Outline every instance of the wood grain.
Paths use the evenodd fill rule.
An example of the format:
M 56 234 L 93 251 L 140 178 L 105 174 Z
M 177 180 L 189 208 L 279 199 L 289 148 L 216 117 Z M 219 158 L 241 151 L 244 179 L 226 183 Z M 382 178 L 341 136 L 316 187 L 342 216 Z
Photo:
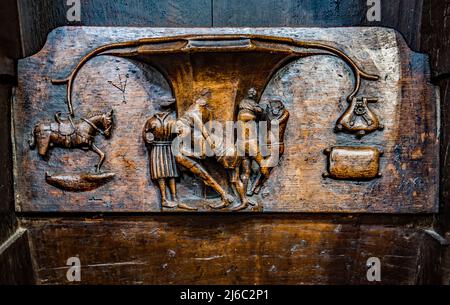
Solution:
M 25 231 L 18 228 L 18 222 L 14 210 L 14 201 L 12 167 L 12 150 L 10 132 L 10 110 L 11 94 L 17 81 L 16 68 L 16 62 L 13 60 L 19 58 L 21 53 L 17 4 L 15 0 L 4 0 L 0 6 L 0 57 L 0 177 L 0 284 L 30 284 L 34 283 L 34 271 L 31 262 L 27 236 Z
M 425 0 L 424 2 L 422 20 L 421 47 L 421 51 L 430 54 L 431 60 L 431 65 L 434 77 L 438 77 L 445 75 L 449 78 L 450 68 L 450 0 L 445 0 L 439 1 Z
M 381 21 L 371 22 L 367 20 L 366 15 L 368 8 L 366 1 L 358 1 L 338 0 L 334 1 L 326 0 L 251 0 L 244 1 L 235 0 L 213 0 L 213 25 L 217 27 L 225 26 L 258 27 L 280 27 L 284 26 L 295 27 L 306 27 L 310 26 L 317 27 L 350 26 L 381 26 L 394 28 L 401 32 L 412 49 L 418 50 L 420 43 L 420 36 L 422 9 L 422 0 L 392 0 L 381 4 Z
M 11 144 L 10 137 L 5 135 L 0 137 L 0 169 L 1 173 L 0 178 L 0 244 L 8 238 L 13 233 L 17 226 L 17 222 L 14 213 L 14 207 L 12 183 L 11 150 Z M 0 84 L 0 130 L 6 132 L 10 127 L 10 120 L 9 106 L 11 89 L 11 85 L 4 85 Z
M 363 82 L 362 94 L 379 98 L 380 102 L 371 106 L 385 126 L 385 130 L 374 132 L 360 140 L 349 134 L 334 132 L 334 124 L 347 105 L 341 99 L 351 92 L 352 76 L 349 69 L 340 61 L 326 56 L 305 58 L 288 64 L 276 73 L 263 92 L 262 101 L 274 96 L 281 97 L 291 115 L 286 132 L 286 152 L 280 165 L 274 169 L 260 200 L 264 211 L 321 212 L 404 213 L 437 212 L 438 157 L 436 99 L 434 87 L 429 84 L 428 62 L 425 56 L 411 52 L 401 37 L 391 30 L 367 28 L 343 29 L 240 29 L 239 33 L 273 34 L 325 42 L 340 48 L 369 72 L 381 75 L 378 82 Z M 49 38 L 49 42 L 41 52 L 19 62 L 19 88 L 14 110 L 14 132 L 16 164 L 16 207 L 21 211 L 160 211 L 158 191 L 150 181 L 146 150 L 140 135 L 143 124 L 155 112 L 153 102 L 164 96 L 172 96 L 168 82 L 156 71 L 125 60 L 106 56 L 95 58 L 84 67 L 76 79 L 74 90 L 74 106 L 78 115 L 83 116 L 90 112 L 113 108 L 116 116 L 116 127 L 110 140 L 100 142 L 108 157 L 104 170 L 116 172 L 116 179 L 98 189 L 83 193 L 64 192 L 45 183 L 44 172 L 73 172 L 86 171 L 96 164 L 97 155 L 83 151 L 54 149 L 49 160 L 45 161 L 29 148 L 27 141 L 34 125 L 41 121 L 50 120 L 57 111 L 66 111 L 64 87 L 50 84 L 50 78 L 64 78 L 85 53 L 103 44 L 145 37 L 166 36 L 181 34 L 213 34 L 236 33 L 233 29 L 205 29 L 59 28 Z M 322 174 L 326 166 L 326 158 L 321 151 L 334 145 L 345 146 L 372 146 L 385 151 L 381 164 L 382 178 L 368 182 L 324 180 Z M 188 177 L 180 183 L 180 196 L 190 198 L 192 177 Z M 115 82 L 129 74 L 125 99 L 123 94 L 107 81 Z M 224 109 L 221 113 L 233 111 Z
M 25 229 L 19 229 L 10 235 L 8 240 L 4 244 L 0 244 L 0 285 L 14 285 L 35 284 L 34 271 L 31 261 L 31 257 L 27 233 Z
M 450 251 L 448 247 L 449 246 L 445 246 L 443 247 L 442 248 L 442 255 L 440 258 L 441 261 L 440 266 L 441 270 L 440 275 L 441 276 L 440 280 L 443 285 L 450 285 Z
M 107 26 L 131 26 L 188 27 L 211 26 L 211 0 L 135 0 L 131 1 L 123 0 L 108 1 L 100 0 L 81 0 L 81 22 L 69 22 L 65 16 L 69 8 L 64 1 L 42 0 L 19 0 L 18 4 L 21 15 L 21 31 L 24 56 L 29 56 L 41 49 L 45 42 L 48 33 L 57 27 L 66 25 Z
M 21 41 L 19 23 L 19 17 L 17 7 L 17 0 L 4 0 L 0 6 L 0 22 L 2 30 L 0 33 L 0 66 L 4 64 L 4 59 L 7 58 L 11 60 L 16 59 L 22 56 Z M 0 74 L 2 74 L 3 66 L 0 69 Z
M 0 173 L 0 245 L 16 230 L 17 222 L 14 213 L 14 204 L 12 180 L 13 179 L 12 170 L 12 152 L 11 139 L 9 130 L 11 129 L 10 120 L 11 115 L 10 108 L 10 103 L 11 93 L 16 82 L 16 68 L 13 59 L 18 57 L 20 53 L 20 42 L 17 35 L 18 31 L 17 11 L 15 9 L 15 1 L 5 0 L 0 7 L 0 27 L 3 29 L 0 33 Z
M 105 26 L 208 26 L 220 27 L 225 26 L 269 26 L 273 27 L 288 26 L 314 26 L 318 27 L 341 26 L 383 26 L 395 28 L 403 34 L 408 44 L 415 50 L 419 50 L 422 9 L 423 0 L 392 0 L 382 5 L 382 20 L 378 22 L 368 22 L 366 18 L 367 6 L 364 1 L 339 0 L 335 1 L 325 0 L 253 0 L 249 1 L 225 0 L 174 0 L 166 1 L 144 0 L 136 0 L 130 3 L 124 0 L 116 1 L 82 0 L 81 22 L 69 22 L 66 18 L 67 7 L 64 1 L 55 2 L 50 0 L 19 0 L 18 4 L 21 14 L 21 25 L 24 56 L 28 56 L 38 51 L 44 44 L 48 33 L 56 27 L 66 25 Z
M 439 218 L 439 229 L 443 234 L 449 231 L 450 227 L 450 207 L 448 203 L 450 202 L 450 165 L 449 161 L 450 137 L 450 57 L 450 51 L 449 47 L 450 41 L 450 25 L 449 21 L 450 7 L 450 1 L 446 0 L 440 1 L 435 1 L 425 0 L 423 7 L 421 45 L 421 50 L 429 54 L 432 68 L 433 81 L 440 87 L 441 105 L 441 142 L 440 149 L 441 167 L 440 196 L 442 212 Z
M 442 116 L 441 121 L 441 128 L 442 132 L 440 141 L 441 141 L 440 149 L 441 167 L 440 197 L 441 201 L 441 211 L 440 222 L 443 232 L 449 232 L 450 230 L 450 189 L 450 160 L 449 156 L 450 152 L 450 132 L 449 134 L 450 126 L 450 78 L 439 80 L 438 84 L 440 88 L 441 100 L 441 112 Z
M 66 218 L 23 219 L 21 225 L 30 230 L 33 258 L 36 264 L 38 284 L 66 284 L 67 258 L 75 255 L 81 259 L 82 284 L 288 284 L 370 284 L 366 279 L 366 262 L 369 257 L 378 257 L 382 263 L 382 284 L 411 284 L 429 282 L 434 274 L 428 264 L 436 253 L 434 241 L 417 228 L 408 224 L 387 225 L 359 222 L 359 218 L 347 217 L 320 218 L 296 218 L 286 215 L 269 216 L 265 215 L 258 217 L 240 214 L 230 217 L 209 215 L 159 216 L 126 218 L 121 217 L 91 218 L 83 220 Z
M 182 22 L 184 26 L 191 26 L 203 19 L 205 27 L 211 22 L 228 26 L 253 25 L 248 21 L 253 19 L 254 25 L 269 26 L 325 26 L 334 25 L 338 26 L 347 25 L 385 25 L 394 27 L 402 33 L 411 47 L 417 50 L 421 40 L 431 40 L 433 47 L 431 52 L 426 48 L 419 48 L 424 52 L 430 52 L 433 65 L 433 75 L 437 76 L 448 73 L 447 64 L 440 65 L 450 57 L 442 53 L 450 48 L 445 47 L 449 31 L 442 30 L 441 26 L 446 25 L 445 21 L 446 15 L 442 5 L 446 1 L 425 0 L 424 17 L 420 16 L 421 8 L 421 1 L 402 0 L 382 1 L 383 7 L 382 22 L 368 24 L 365 20 L 364 1 L 341 0 L 337 1 L 309 1 L 299 0 L 288 3 L 288 1 L 278 1 L 278 6 L 273 9 L 268 5 L 269 1 L 259 0 L 256 5 L 250 1 L 226 1 L 214 0 L 215 6 L 211 8 L 208 4 L 212 1 L 206 1 L 206 9 L 199 8 L 196 1 L 188 1 L 192 12 L 184 15 L 179 13 L 168 14 L 163 10 L 157 12 L 163 20 L 152 24 L 152 10 L 145 10 L 145 17 L 135 12 L 133 6 L 141 1 L 128 2 L 126 7 L 123 1 L 102 1 L 101 6 L 109 6 L 108 12 L 115 10 L 116 14 L 111 22 L 117 22 L 125 26 L 134 22 L 138 22 L 140 26 L 167 26 L 174 25 L 178 22 Z M 89 283 L 101 282 L 112 283 L 122 275 L 127 275 L 122 281 L 131 283 L 135 280 L 145 278 L 147 282 L 157 281 L 149 272 L 139 278 L 141 267 L 134 272 L 125 266 L 109 264 L 122 261 L 129 261 L 127 256 L 124 252 L 139 248 L 140 239 L 133 240 L 131 232 L 138 230 L 141 237 L 146 225 L 132 223 L 139 222 L 138 218 L 126 220 L 119 218 L 113 218 L 108 221 L 97 221 L 90 219 L 86 220 L 90 225 L 85 224 L 82 215 L 77 219 L 65 219 L 46 218 L 39 214 L 27 219 L 27 226 L 35 228 L 34 248 L 32 252 L 39 258 L 39 266 L 45 270 L 39 272 L 39 283 L 64 283 L 66 269 L 52 269 L 48 266 L 65 268 L 65 257 L 58 257 L 58 252 L 68 246 L 75 248 L 81 254 L 84 248 L 93 247 L 89 252 L 89 262 L 100 263 L 106 263 L 103 267 L 89 267 Z M 429 283 L 433 268 L 440 267 L 437 259 L 438 255 L 430 252 L 436 244 L 429 244 L 429 239 L 417 239 L 414 234 L 411 243 L 405 243 L 405 239 L 401 238 L 394 241 L 387 239 L 392 246 L 390 254 L 389 277 L 392 284 L 413 283 Z M 69 24 L 65 19 L 63 7 L 65 1 L 28 1 L 20 0 L 21 18 L 25 57 L 41 49 L 45 41 L 47 33 L 56 26 Z M 329 255 L 325 253 L 321 261 L 328 264 L 318 265 L 322 268 L 313 268 L 306 256 L 292 261 L 298 263 L 289 268 L 282 268 L 286 273 L 279 271 L 276 278 L 290 277 L 292 282 L 298 282 L 300 278 L 294 279 L 295 274 L 307 273 L 311 270 L 320 270 L 323 277 L 316 273 L 305 278 L 316 279 L 316 283 L 327 282 L 328 274 L 334 274 L 342 259 L 342 255 Z M 386 222 L 383 215 L 370 215 L 365 219 L 371 219 L 368 225 L 379 228 L 372 232 L 397 232 L 395 236 L 402 236 L 401 231 L 410 232 L 415 226 L 420 225 L 427 227 L 436 223 L 433 216 L 417 218 L 417 216 L 407 215 L 398 216 L 402 224 Z M 273 230 L 285 228 L 283 222 L 292 224 L 301 218 L 310 223 L 318 223 L 322 228 L 324 223 L 330 223 L 339 226 L 340 215 L 331 215 L 325 221 L 320 218 L 309 218 L 304 215 L 275 215 L 262 219 L 260 223 L 254 223 L 252 233 L 257 230 L 256 226 L 264 225 L 265 230 L 273 226 Z M 448 182 L 447 163 L 448 140 L 446 140 L 448 127 L 447 111 L 443 102 L 448 99 L 448 81 L 440 81 L 443 111 L 442 124 L 441 160 L 446 163 L 442 165 L 442 193 L 448 193 Z M 106 237 L 113 232 L 128 236 L 133 247 L 126 249 L 126 244 L 122 243 L 123 249 L 118 257 L 114 255 L 117 249 L 108 248 L 110 242 Z M 82 20 L 81 24 L 90 25 L 111 25 L 106 17 L 100 22 L 95 21 L 97 13 L 91 10 L 90 6 L 93 1 L 83 1 L 83 14 L 91 15 L 90 23 L 84 23 L 86 19 Z M 450 275 L 450 255 L 446 255 L 443 265 L 442 283 L 449 284 L 448 280 Z M 387 250 L 381 236 L 387 236 L 380 234 L 377 241 L 366 239 L 374 248 L 380 247 L 380 251 L 374 251 L 375 255 Z M 332 241 L 327 230 L 321 244 L 317 246 L 317 253 Z M 150 221 L 159 224 L 163 233 L 168 219 L 157 216 Z M 235 217 L 231 218 L 227 215 L 216 216 L 214 224 L 219 227 L 222 221 L 228 222 Z M 10 43 L 1 42 L 0 47 L 7 51 L 13 51 L 11 57 L 17 58 Z M 201 19 L 197 16 L 214 9 L 214 21 L 209 18 Z M 240 269 L 236 270 L 234 277 L 248 279 L 252 277 Z M 265 248 L 266 253 L 276 253 L 287 258 L 292 256 L 278 253 L 274 243 L 274 248 L 269 246 Z M 95 250 L 110 249 L 109 253 L 101 256 L 102 260 L 97 260 Z M 255 253 L 246 248 L 246 252 L 241 250 L 243 262 Z M 109 230 L 111 222 L 126 223 L 118 231 L 119 223 L 114 230 Z M 176 272 L 181 275 L 184 270 L 191 270 L 189 266 L 180 264 Z M 97 240 L 95 236 L 82 233 L 85 227 L 88 232 L 101 233 Z M 359 243 L 358 235 L 346 235 L 354 239 L 348 244 Z M 441 218 L 443 222 L 448 224 L 449 214 L 445 212 Z M 412 253 L 416 258 L 415 262 L 410 256 L 403 260 L 404 253 Z M 302 14 L 308 6 L 314 8 L 311 14 Z M 9 17 L 13 17 L 10 10 L 7 15 L 2 15 L 1 21 L 5 21 Z M 10 30 L 3 30 L 0 35 L 13 33 L 17 27 Z M 141 253 L 146 258 L 155 255 L 150 251 Z M 239 238 L 239 230 L 235 230 L 237 236 L 229 235 L 229 240 Z M 446 206 L 448 196 L 443 195 L 441 204 Z M 69 242 L 64 241 L 65 232 L 70 232 Z M 424 28 L 429 20 L 433 23 L 433 28 Z M 19 260 L 23 252 L 15 253 L 11 257 L 15 257 Z M 197 251 L 204 251 L 199 247 L 195 251 L 189 252 L 193 258 Z M 341 283 L 348 283 L 341 277 L 333 277 Z M 206 222 L 204 218 L 195 219 L 195 222 Z M 355 278 L 359 278 L 360 272 L 352 273 Z M 57 260 L 49 263 L 46 250 L 49 257 Z M 18 276 L 23 270 L 15 269 L 17 273 L 13 276 Z M 355 220 L 353 226 L 358 227 L 360 222 Z M 324 15 L 328 16 L 328 21 L 319 17 Z M 9 138 L 7 134 L 2 132 L 1 137 Z M 7 221 L 0 220 L 0 224 L 7 224 Z M 169 257 L 162 250 L 159 254 Z M 6 146 L 0 146 L 0 150 L 9 148 Z M 203 282 L 208 273 L 203 273 Z M 294 230 L 301 226 L 290 226 Z M 12 168 L 10 161 L 6 161 L 10 168 Z M 315 6 L 315 2 L 325 4 Z M 252 17 L 257 15 L 262 21 Z M 1 8 L 6 7 L 3 0 Z M 146 240 L 148 236 L 143 236 L 142 240 Z M 169 248 L 168 242 L 163 247 Z M 295 273 L 288 273 L 295 268 Z M 176 215 L 182 219 L 184 215 Z M 181 223 L 179 229 L 185 226 Z M 55 231 L 57 235 L 48 232 Z M 420 247 L 415 243 L 420 241 Z M 289 6 L 283 8 L 287 2 Z M 352 261 L 356 266 L 360 264 Z M 211 234 L 211 229 L 206 231 Z M 196 245 L 201 245 L 199 240 Z M 46 238 L 41 237 L 46 234 Z

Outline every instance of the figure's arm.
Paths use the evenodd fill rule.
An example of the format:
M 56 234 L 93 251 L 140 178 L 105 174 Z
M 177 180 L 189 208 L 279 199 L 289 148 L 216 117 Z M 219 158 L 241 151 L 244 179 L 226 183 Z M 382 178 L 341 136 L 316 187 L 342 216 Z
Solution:
M 195 129 L 193 130 L 197 129 L 202 135 L 205 139 L 209 136 L 208 130 L 207 129 L 201 118 L 201 117 L 196 114 L 194 114 L 190 116 L 193 125 L 191 126 Z
M 178 135 L 182 132 L 181 131 L 178 125 L 178 121 L 174 119 L 174 120 L 169 121 L 168 126 L 169 129 L 172 134 Z
M 154 139 L 154 135 L 150 132 L 150 121 L 148 121 L 145 125 L 145 126 L 142 132 L 142 136 L 145 143 L 148 145 L 152 143 L 153 143 Z
M 277 119 L 275 119 L 271 120 L 270 125 L 270 137 L 271 141 L 274 140 L 282 142 L 284 141 L 284 135 L 286 128 L 287 122 L 289 118 L 290 114 L 287 110 L 284 110 L 283 114 Z M 277 132 L 279 134 L 275 134 L 273 130 L 274 129 L 274 125 L 278 125 Z
M 193 127 L 196 127 L 202 129 L 204 128 L 204 125 L 202 119 L 197 115 L 195 114 L 191 116 L 191 118 L 193 122 Z
M 254 121 L 255 119 L 255 115 L 247 111 L 242 111 L 239 115 L 239 119 L 240 121 L 245 122 Z
M 283 114 L 280 118 L 280 122 L 279 124 L 281 125 L 286 124 L 288 119 L 289 119 L 290 114 L 288 113 L 290 112 L 285 109 L 284 113 Z

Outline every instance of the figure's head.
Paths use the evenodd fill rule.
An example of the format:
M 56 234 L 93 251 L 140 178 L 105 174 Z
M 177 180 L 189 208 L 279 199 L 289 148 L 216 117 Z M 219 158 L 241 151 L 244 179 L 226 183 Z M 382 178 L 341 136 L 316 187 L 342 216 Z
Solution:
M 212 96 L 212 93 L 210 89 L 208 88 L 204 88 L 200 93 L 200 97 L 204 98 L 202 99 L 210 100 Z
M 160 105 L 161 110 L 165 110 L 173 108 L 174 104 L 175 106 L 176 99 L 171 97 L 166 97 L 159 103 Z
M 196 100 L 195 104 L 198 108 L 201 113 L 202 116 L 207 117 L 209 116 L 211 109 L 209 106 L 209 101 L 211 100 L 212 94 L 211 90 L 207 88 L 204 88 L 200 93 L 200 98 Z
M 271 100 L 270 100 L 268 105 L 269 109 L 269 110 L 273 115 L 277 115 L 285 108 L 283 103 L 281 100 L 277 99 L 273 99 Z
M 111 135 L 111 133 L 113 125 L 113 111 L 112 109 L 106 113 L 105 112 L 102 116 L 102 124 L 104 129 L 103 133 L 106 138 L 109 138 Z
M 247 93 L 248 98 L 255 99 L 257 95 L 257 93 L 256 89 L 252 87 L 252 88 L 249 89 Z
M 258 103 L 251 99 L 243 99 L 239 104 L 239 110 L 248 110 L 256 114 L 259 114 L 263 112 L 263 109 Z

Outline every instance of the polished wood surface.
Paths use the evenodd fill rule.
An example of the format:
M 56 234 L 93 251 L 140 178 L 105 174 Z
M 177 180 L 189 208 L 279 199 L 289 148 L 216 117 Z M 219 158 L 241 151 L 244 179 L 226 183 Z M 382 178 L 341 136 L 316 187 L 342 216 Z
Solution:
M 433 258 L 438 248 L 433 239 L 423 232 L 420 228 L 398 219 L 394 221 L 378 218 L 378 224 L 360 217 L 293 217 L 287 214 L 253 216 L 241 214 L 215 215 L 169 215 L 165 215 L 127 218 L 117 217 L 76 219 L 70 218 L 60 218 L 22 219 L 22 226 L 28 227 L 31 238 L 30 243 L 37 272 L 37 284 L 69 284 L 66 279 L 68 257 L 79 256 L 81 263 L 82 283 L 123 284 L 330 284 L 369 284 L 366 278 L 366 260 L 371 257 L 379 257 L 382 261 L 382 284 L 412 284 L 427 283 L 435 274 Z
M 145 145 L 141 137 L 141 131 L 147 119 L 156 113 L 159 101 L 167 96 L 176 98 L 178 118 L 193 103 L 203 87 L 210 88 L 212 93 L 210 104 L 212 118 L 221 122 L 232 120 L 238 104 L 251 84 L 256 87 L 261 105 L 274 97 L 280 97 L 291 115 L 287 124 L 284 155 L 256 198 L 257 208 L 248 211 L 399 213 L 437 212 L 437 184 L 439 173 L 437 154 L 437 98 L 434 86 L 429 84 L 429 71 L 426 57 L 411 51 L 400 36 L 392 30 L 364 28 L 332 29 L 184 29 L 83 28 L 59 28 L 50 35 L 45 48 L 37 54 L 19 62 L 19 89 L 13 108 L 17 210 L 25 212 L 40 211 L 161 212 L 159 192 L 150 178 Z M 82 119 L 91 112 L 114 108 L 114 123 L 110 140 L 98 136 L 95 143 L 106 155 L 103 170 L 116 174 L 111 182 L 89 191 L 73 193 L 50 186 L 45 182 L 44 173 L 77 173 L 90 170 L 97 161 L 94 152 L 53 148 L 46 160 L 29 148 L 27 142 L 34 125 L 53 119 L 54 113 L 72 111 Z M 321 176 L 327 166 L 327 157 L 321 152 L 333 146 L 369 146 L 384 152 L 380 160 L 380 178 L 367 181 L 325 179 Z M 381 130 L 360 129 L 365 134 L 353 134 L 356 130 L 336 132 L 336 123 L 355 96 L 363 95 L 379 101 L 362 107 L 361 124 L 384 125 Z M 194 193 L 202 193 L 200 180 L 184 174 L 179 184 L 179 198 L 203 211 L 208 211 L 215 199 L 200 198 Z M 205 163 L 213 177 L 225 177 L 226 173 L 220 166 L 207 159 Z M 126 85 L 125 94 L 114 85 L 125 79 Z M 62 84 L 67 82 L 68 98 Z M 377 80 L 369 74 L 381 76 Z M 351 79 L 358 76 L 354 85 Z
M 32 55 L 41 49 L 49 31 L 60 25 L 135 26 L 345 26 L 363 25 L 392 27 L 400 31 L 412 49 L 430 54 L 432 66 L 433 83 L 441 88 L 441 151 L 440 155 L 442 171 L 440 186 L 441 192 L 441 209 L 439 214 L 425 216 L 401 215 L 397 216 L 369 215 L 363 217 L 355 214 L 350 228 L 347 221 L 337 214 L 331 214 L 324 220 L 320 218 L 311 218 L 304 214 L 272 215 L 253 225 L 263 226 L 265 232 L 286 228 L 283 222 L 289 223 L 293 233 L 301 228 L 292 224 L 301 219 L 310 223 L 329 223 L 337 229 L 340 225 L 355 231 L 346 245 L 359 244 L 363 250 L 370 246 L 370 254 L 379 255 L 381 262 L 388 261 L 386 276 L 390 283 L 397 284 L 426 283 L 449 283 L 450 257 L 448 247 L 427 236 L 417 240 L 417 235 L 402 234 L 401 230 L 422 232 L 423 228 L 432 228 L 444 236 L 449 227 L 448 191 L 449 187 L 448 160 L 449 101 L 448 58 L 449 31 L 443 28 L 449 7 L 450 1 L 420 0 L 394 0 L 382 3 L 382 22 L 369 22 L 365 20 L 366 7 L 365 1 L 269 0 L 233 1 L 228 0 L 200 1 L 183 0 L 155 1 L 111 1 L 95 0 L 83 1 L 82 22 L 69 23 L 65 17 L 66 6 L 64 1 L 38 0 L 21 1 L 3 0 L 0 7 L 2 31 L 0 35 L 0 50 L 13 59 Z M 136 218 L 125 215 L 96 221 L 84 215 L 73 215 L 70 220 L 49 218 L 42 214 L 28 214 L 21 227 L 33 229 L 32 248 L 28 255 L 38 258 L 38 267 L 32 271 L 39 275 L 37 283 L 67 283 L 65 277 L 67 256 L 90 248 L 87 262 L 100 265 L 88 267 L 89 284 L 141 282 L 144 277 L 146 282 L 165 283 L 156 279 L 161 269 L 156 269 L 139 278 L 139 270 L 145 269 L 145 265 L 135 272 L 127 271 L 134 265 L 113 264 L 119 262 L 129 262 L 139 255 L 128 256 L 134 249 L 123 250 L 119 256 L 114 256 L 115 252 L 133 241 L 134 246 L 144 245 L 148 237 L 141 234 L 143 226 Z M 349 271 L 342 274 L 343 251 L 325 252 L 320 255 L 294 259 L 289 254 L 277 252 L 276 244 L 265 247 L 265 253 L 274 253 L 279 260 L 283 257 L 290 258 L 296 269 L 284 267 L 275 273 L 280 281 L 287 284 L 301 281 L 299 274 L 311 272 L 304 282 L 319 283 L 333 282 L 339 284 L 354 283 L 351 279 L 362 274 L 353 270 L 365 267 L 366 253 L 362 253 L 363 259 L 355 259 L 360 250 L 344 253 L 352 258 L 346 265 Z M 0 234 L 5 241 L 14 231 L 15 225 L 13 208 L 9 203 L 13 201 L 12 182 L 12 162 L 9 145 L 1 145 L 0 150 L 3 156 L 1 160 L 5 175 L 0 175 L 2 191 L 0 205 L 4 211 L 2 215 Z M 14 279 L 34 280 L 25 275 L 30 266 L 21 265 L 20 258 L 29 253 L 26 248 L 20 252 L 10 251 L 0 254 L 0 261 L 13 263 L 0 265 L 7 272 L 18 272 L 14 277 L 2 278 L 3 283 L 20 283 Z M 4 74 L 3 69 L 0 73 L 0 82 L 5 88 L 0 100 L 6 117 L 9 108 L 9 93 L 14 76 Z M 219 227 L 223 221 L 230 221 L 230 215 L 202 215 L 195 223 L 207 223 Z M 115 248 L 108 248 L 110 239 L 100 240 L 112 232 L 127 235 L 127 240 L 117 243 Z M 250 278 L 252 269 L 240 268 L 234 270 L 232 279 Z M 327 232 L 314 252 L 319 254 L 321 249 L 330 249 L 332 239 Z M 154 243 L 145 247 L 142 262 L 158 248 L 158 244 Z M 10 128 L 0 128 L 1 143 L 8 143 Z M 165 229 L 168 220 L 159 216 L 150 220 Z M 398 239 L 384 239 L 385 234 L 377 234 L 383 231 L 396 231 Z M 261 251 L 251 251 L 249 257 L 242 257 L 242 261 L 260 258 Z M 110 222 L 118 222 L 123 224 L 120 231 L 109 231 Z M 166 249 L 177 247 L 177 238 L 165 244 Z M 184 278 L 183 284 L 198 282 L 198 277 Z M 96 253 L 104 248 L 112 250 L 96 259 Z M 178 274 L 191 268 L 187 265 L 179 264 Z M 98 239 L 91 234 L 84 234 L 83 229 L 99 235 Z M 357 241 L 363 239 L 369 242 L 363 244 Z M 379 238 L 377 243 L 368 236 Z M 411 235 L 412 243 L 405 243 Z M 240 238 L 233 234 L 228 239 Z M 19 214 L 19 218 L 25 219 L 25 214 Z M 247 238 L 254 241 L 255 234 Z M 363 224 L 365 230 L 357 230 Z M 339 240 L 346 239 L 340 233 Z M 193 249 L 192 258 L 197 254 Z M 72 250 L 65 252 L 67 246 Z M 362 280 L 360 284 L 369 284 Z M 1 121 L 6 125 L 8 120 Z

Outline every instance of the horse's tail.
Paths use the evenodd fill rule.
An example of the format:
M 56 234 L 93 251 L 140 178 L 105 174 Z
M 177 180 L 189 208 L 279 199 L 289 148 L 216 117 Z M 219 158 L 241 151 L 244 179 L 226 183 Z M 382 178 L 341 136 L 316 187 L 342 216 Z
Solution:
M 30 149 L 34 149 L 36 146 L 36 138 L 35 140 L 36 131 L 34 127 L 31 131 L 31 136 L 29 140 L 29 145 Z

